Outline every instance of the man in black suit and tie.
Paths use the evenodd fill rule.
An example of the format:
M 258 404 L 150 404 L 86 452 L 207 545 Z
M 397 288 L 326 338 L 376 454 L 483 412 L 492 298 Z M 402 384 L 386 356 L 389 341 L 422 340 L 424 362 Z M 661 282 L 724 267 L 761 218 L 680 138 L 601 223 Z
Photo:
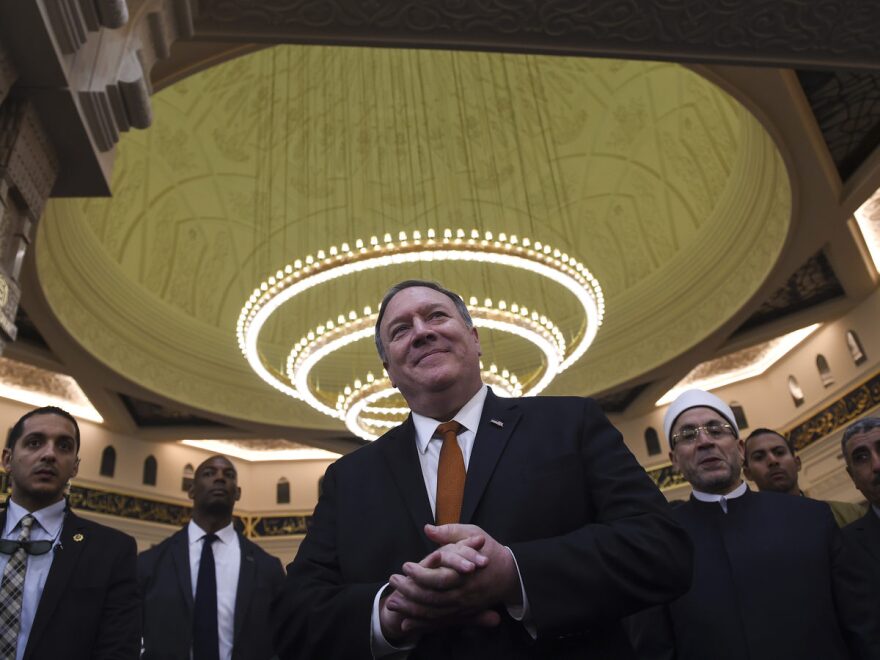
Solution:
M 873 575 L 873 593 L 876 597 L 880 590 L 880 417 L 867 417 L 846 428 L 842 440 L 842 451 L 846 464 L 846 468 L 856 487 L 865 497 L 869 504 L 868 511 L 863 517 L 844 528 L 844 535 L 858 547 L 863 564 Z
M 685 595 L 663 606 L 647 610 L 631 618 L 630 629 L 640 660 L 778 660 L 782 658 L 819 658 L 823 660 L 880 659 L 880 612 L 875 592 L 871 591 L 849 544 L 845 542 L 827 503 L 780 493 L 750 491 L 741 476 L 744 448 L 731 407 L 711 393 L 696 389 L 683 392 L 669 407 L 664 420 L 673 465 L 693 487 L 692 497 L 672 513 L 691 535 L 695 545 L 693 585 Z
M 0 515 L 0 575 L 0 659 L 5 660 L 46 660 L 135 659 L 138 655 L 140 615 L 136 578 L 136 545 L 133 537 L 74 515 L 63 496 L 68 482 L 78 473 L 80 434 L 77 422 L 69 413 L 57 407 L 43 407 L 28 412 L 10 430 L 2 458 L 12 489 L 6 508 Z
M 410 280 L 393 287 L 382 301 L 376 327 L 376 344 L 386 371 L 413 411 L 405 423 L 329 466 L 312 524 L 293 563 L 277 610 L 279 654 L 282 658 L 364 658 L 388 656 L 418 658 L 630 658 L 633 654 L 618 619 L 647 606 L 671 599 L 686 590 L 691 570 L 691 545 L 682 530 L 672 522 L 665 501 L 593 400 L 568 397 L 501 399 L 481 382 L 479 337 L 461 297 L 434 283 Z
M 232 519 L 234 504 L 240 497 L 236 469 L 226 457 L 217 455 L 209 458 L 197 467 L 189 494 L 194 501 L 192 519 L 188 525 L 158 545 L 142 553 L 138 558 L 138 576 L 143 602 L 143 660 L 267 660 L 274 656 L 271 627 L 269 621 L 271 604 L 284 578 L 281 562 L 235 530 Z

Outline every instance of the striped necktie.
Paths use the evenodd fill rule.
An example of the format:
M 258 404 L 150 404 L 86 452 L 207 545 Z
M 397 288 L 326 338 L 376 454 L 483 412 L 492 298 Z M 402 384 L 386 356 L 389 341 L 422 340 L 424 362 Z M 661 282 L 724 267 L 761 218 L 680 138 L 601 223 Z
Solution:
M 22 607 L 22 603 L 27 565 L 27 553 L 23 547 L 19 547 L 10 557 L 5 567 L 0 585 L 0 660 L 15 660 Z M 28 541 L 35 520 L 34 515 L 28 514 L 20 520 L 21 532 L 18 541 Z

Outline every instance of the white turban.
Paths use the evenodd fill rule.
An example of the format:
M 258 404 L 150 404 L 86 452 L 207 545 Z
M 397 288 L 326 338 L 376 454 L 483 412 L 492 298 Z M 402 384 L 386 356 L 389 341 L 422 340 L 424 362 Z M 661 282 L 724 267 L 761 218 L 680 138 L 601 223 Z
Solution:
M 724 417 L 733 428 L 737 437 L 739 437 L 739 430 L 732 410 L 729 405 L 716 396 L 706 391 L 698 389 L 692 389 L 684 392 L 671 403 L 664 417 L 664 430 L 668 440 L 671 435 L 671 430 L 677 418 L 686 410 L 697 407 L 706 407 L 714 410 Z

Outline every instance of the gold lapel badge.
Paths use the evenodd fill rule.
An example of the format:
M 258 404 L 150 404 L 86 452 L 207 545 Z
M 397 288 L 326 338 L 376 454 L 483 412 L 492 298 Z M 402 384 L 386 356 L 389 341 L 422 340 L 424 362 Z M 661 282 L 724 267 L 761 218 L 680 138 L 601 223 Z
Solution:
M 84 535 L 81 533 L 77 533 L 72 537 L 73 541 L 78 542 L 80 542 L 84 540 Z

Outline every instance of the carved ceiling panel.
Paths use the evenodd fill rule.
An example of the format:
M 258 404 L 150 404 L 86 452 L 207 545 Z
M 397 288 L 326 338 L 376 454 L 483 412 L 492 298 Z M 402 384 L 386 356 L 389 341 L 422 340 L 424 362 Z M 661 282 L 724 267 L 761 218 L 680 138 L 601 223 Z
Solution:
M 613 56 L 635 58 L 795 65 L 873 67 L 880 61 L 880 8 L 876 3 L 839 0 L 787 0 L 759 1 L 665 0 L 661 2 L 637 2 L 633 0 L 569 0 L 504 2 L 499 0 L 465 0 L 439 3 L 431 0 L 393 0 L 389 1 L 329 0 L 318 2 L 311 0 L 199 0 L 194 33 L 201 39 L 307 43 L 364 44 L 443 48 L 469 48 Z
M 880 73 L 843 71 L 827 72 L 813 72 L 799 71 L 798 76 L 829 150 L 841 177 L 845 181 L 880 144 Z
M 832 268 L 824 252 L 820 251 L 803 264 L 788 280 L 784 286 L 779 289 L 762 304 L 736 332 L 741 333 L 811 307 L 844 295 L 845 293 Z

